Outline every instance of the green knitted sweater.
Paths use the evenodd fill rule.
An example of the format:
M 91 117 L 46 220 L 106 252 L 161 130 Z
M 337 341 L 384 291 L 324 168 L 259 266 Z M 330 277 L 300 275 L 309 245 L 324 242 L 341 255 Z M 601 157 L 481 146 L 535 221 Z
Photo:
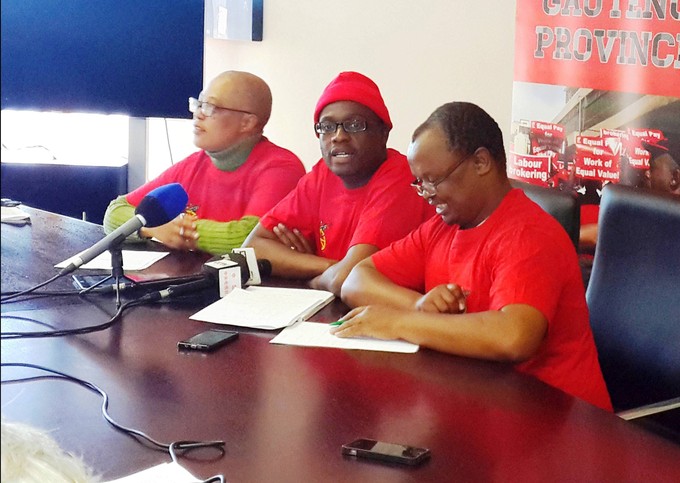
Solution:
M 216 255 L 220 255 L 228 252 L 234 248 L 240 247 L 247 236 L 259 221 L 259 216 L 245 216 L 240 219 L 227 222 L 221 222 L 200 219 L 196 221 L 199 238 L 197 244 L 200 250 Z M 126 201 L 125 195 L 121 195 L 110 203 L 105 214 L 103 223 L 106 234 L 110 233 L 135 215 L 135 207 Z M 136 233 L 128 237 L 128 241 L 143 241 Z

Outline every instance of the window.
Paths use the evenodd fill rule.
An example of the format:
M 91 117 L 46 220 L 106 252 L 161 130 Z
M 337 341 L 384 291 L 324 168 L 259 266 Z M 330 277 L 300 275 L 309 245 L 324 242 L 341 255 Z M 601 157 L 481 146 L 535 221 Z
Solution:
M 128 151 L 128 116 L 117 115 L 2 110 L 1 114 L 2 162 L 49 163 L 83 165 L 120 166 L 127 163 Z

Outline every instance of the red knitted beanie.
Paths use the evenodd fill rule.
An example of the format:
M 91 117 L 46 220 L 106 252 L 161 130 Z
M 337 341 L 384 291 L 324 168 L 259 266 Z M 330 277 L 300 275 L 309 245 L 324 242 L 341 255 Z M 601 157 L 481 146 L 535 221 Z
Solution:
M 348 71 L 342 72 L 326 87 L 316 105 L 314 116 L 314 122 L 318 123 L 322 109 L 329 104 L 339 101 L 352 101 L 364 105 L 370 109 L 391 129 L 392 125 L 388 110 L 385 104 L 378 87 L 371 79 L 359 73 Z

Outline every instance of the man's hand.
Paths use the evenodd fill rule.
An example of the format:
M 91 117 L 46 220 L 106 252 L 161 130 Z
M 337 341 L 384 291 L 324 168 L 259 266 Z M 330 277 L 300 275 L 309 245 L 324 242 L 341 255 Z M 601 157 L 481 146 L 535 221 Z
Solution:
M 387 340 L 397 339 L 399 338 L 395 329 L 400 318 L 409 316 L 408 312 L 401 310 L 395 309 L 382 305 L 372 305 L 368 306 L 357 307 L 342 317 L 342 324 L 338 326 L 331 326 L 330 332 L 339 337 L 370 337 Z
M 467 310 L 466 301 L 467 294 L 458 284 L 443 284 L 435 287 L 417 300 L 415 305 L 415 309 L 426 312 L 450 313 L 452 314 L 463 313 Z
M 291 248 L 292 250 L 296 250 L 300 253 L 315 254 L 315 251 L 309 242 L 298 229 L 291 230 L 282 223 L 280 223 L 273 228 L 273 232 L 277 237 L 280 243 Z

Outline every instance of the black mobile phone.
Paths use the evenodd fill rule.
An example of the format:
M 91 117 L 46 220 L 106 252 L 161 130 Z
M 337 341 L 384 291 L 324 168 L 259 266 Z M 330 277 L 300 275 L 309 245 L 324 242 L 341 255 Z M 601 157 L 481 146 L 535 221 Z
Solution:
M 385 442 L 372 439 L 361 438 L 355 440 L 348 444 L 342 445 L 342 453 L 351 456 L 362 457 L 411 465 L 416 465 L 421 463 L 425 460 L 430 457 L 430 450 L 426 448 L 415 447 L 406 445 Z
M 110 276 L 106 275 L 72 275 L 73 283 L 77 289 L 82 290 L 89 288 L 105 279 Z M 114 283 L 112 278 L 112 284 Z
M 212 351 L 225 344 L 236 339 L 238 337 L 239 333 L 235 331 L 221 330 L 217 329 L 211 329 L 195 335 L 185 340 L 179 341 L 177 344 L 178 349 L 183 350 Z

